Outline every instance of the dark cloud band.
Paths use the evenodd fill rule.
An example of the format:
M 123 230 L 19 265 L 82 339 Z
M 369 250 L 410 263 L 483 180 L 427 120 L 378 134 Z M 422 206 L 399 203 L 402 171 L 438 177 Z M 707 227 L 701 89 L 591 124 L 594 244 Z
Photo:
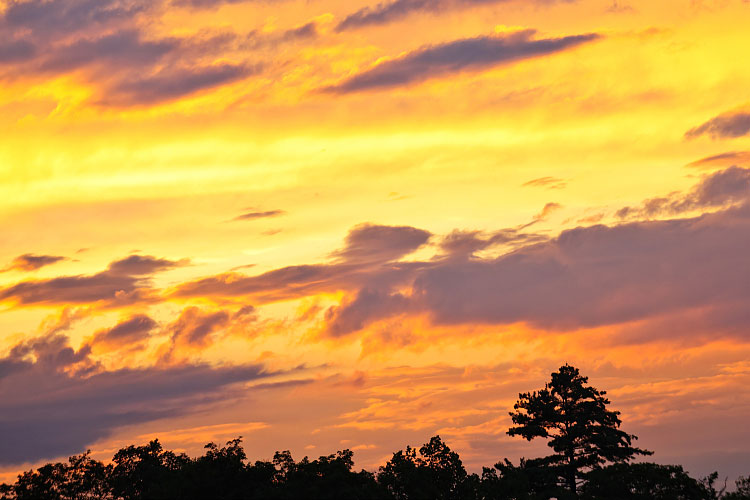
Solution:
M 121 81 L 109 89 L 110 93 L 101 103 L 112 105 L 124 105 L 129 106 L 141 104 L 152 104 L 182 97 L 239 80 L 260 71 L 260 66 L 251 66 L 224 64 L 214 66 L 191 68 L 164 69 L 153 75 L 141 78 Z
M 435 13 L 448 10 L 503 3 L 507 3 L 510 0 L 396 0 L 389 2 L 383 2 L 371 7 L 365 7 L 349 15 L 336 26 L 338 32 L 370 26 L 381 25 L 400 20 L 414 13 L 421 12 Z M 536 3 L 553 3 L 549 0 L 536 0 Z
M 101 371 L 91 360 L 87 349 L 74 351 L 63 336 L 30 340 L 14 346 L 8 356 L 0 360 L 0 440 L 0 465 L 17 464 L 81 452 L 90 444 L 109 435 L 118 427 L 186 414 L 220 399 L 230 397 L 233 385 L 269 376 L 260 365 L 229 367 L 215 367 L 197 364 L 158 368 L 123 369 L 112 371 Z
M 262 211 L 254 211 L 245 213 L 238 216 L 232 219 L 236 221 L 250 220 L 254 220 L 264 218 L 268 218 L 280 216 L 286 214 L 285 210 L 275 209 L 276 210 Z
M 714 139 L 728 139 L 735 138 L 750 134 L 750 112 L 737 112 L 733 113 L 728 113 L 720 115 L 685 133 L 686 138 L 691 139 L 704 135 L 708 135 Z
M 600 35 L 588 34 L 546 39 L 532 39 L 535 30 L 527 30 L 503 36 L 487 36 L 458 40 L 442 44 L 425 47 L 409 53 L 402 57 L 384 62 L 370 69 L 345 80 L 341 83 L 324 89 L 328 92 L 340 94 L 402 86 L 436 77 L 454 74 L 468 70 L 479 70 L 524 59 L 528 59 L 558 52 L 598 39 Z
M 118 305 L 127 305 L 140 301 L 150 301 L 149 275 L 186 264 L 186 260 L 174 261 L 148 256 L 132 255 L 126 258 L 111 263 L 107 270 L 91 275 L 65 276 L 41 280 L 27 280 L 0 290 L 0 300 L 13 301 L 23 305 L 40 304 L 53 305 L 86 304 L 98 303 L 110 306 Z
M 476 231 L 455 232 L 439 241 L 441 252 L 429 261 L 403 262 L 399 260 L 428 241 L 430 234 L 413 227 L 356 226 L 347 237 L 345 248 L 333 254 L 333 263 L 281 268 L 256 276 L 220 275 L 180 285 L 174 294 L 182 296 L 210 297 L 243 296 L 263 302 L 303 297 L 315 293 L 345 292 L 343 303 L 325 313 L 330 336 L 340 337 L 364 328 L 371 323 L 405 313 L 427 314 L 438 324 L 484 323 L 505 325 L 520 322 L 544 329 L 563 330 L 614 325 L 750 301 L 750 269 L 747 265 L 746 248 L 750 247 L 750 169 L 733 167 L 705 176 L 691 191 L 663 198 L 669 203 L 646 201 L 665 214 L 681 214 L 689 210 L 715 210 L 702 216 L 664 220 L 642 220 L 610 226 L 596 225 L 565 231 L 556 238 L 522 232 L 528 225 L 487 234 Z M 476 252 L 495 246 L 507 249 L 495 258 L 476 257 Z M 551 203 L 546 212 L 559 208 Z M 742 314 L 724 316 L 742 318 Z
M 29 254 L 25 254 L 17 257 L 12 261 L 4 271 L 14 270 L 19 271 L 33 271 L 68 259 L 66 257 L 60 256 Z

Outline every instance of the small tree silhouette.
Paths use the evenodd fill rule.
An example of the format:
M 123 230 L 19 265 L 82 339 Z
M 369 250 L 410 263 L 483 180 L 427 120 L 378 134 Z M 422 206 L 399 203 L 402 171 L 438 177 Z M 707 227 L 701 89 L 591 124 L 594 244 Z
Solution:
M 620 430 L 619 412 L 607 410 L 607 405 L 611 402 L 603 395 L 607 393 L 588 386 L 588 378 L 581 376 L 578 369 L 567 364 L 551 375 L 551 381 L 538 391 L 519 394 L 519 400 L 514 406 L 515 412 L 509 412 L 515 425 L 507 433 L 512 436 L 518 435 L 530 441 L 538 437 L 548 439 L 548 446 L 554 450 L 554 454 L 544 458 L 544 462 L 555 471 L 562 484 L 573 498 L 577 497 L 578 484 L 585 479 L 587 473 L 608 463 L 626 463 L 637 455 L 651 455 L 651 452 L 630 446 L 637 437 Z
M 179 485 L 179 475 L 185 466 L 191 462 L 190 458 L 183 454 L 176 454 L 171 451 L 165 451 L 157 438 L 142 446 L 129 446 L 118 451 L 113 457 L 112 463 L 113 467 L 110 476 L 110 482 L 114 499 L 141 500 L 152 500 L 174 498 Z
M 418 455 L 416 449 L 409 446 L 404 450 L 396 452 L 388 463 L 380 468 L 378 479 L 379 483 L 384 486 L 392 498 L 399 500 L 425 499 L 448 500 L 470 498 L 463 490 L 464 484 L 468 477 L 459 455 L 448 447 L 439 436 L 433 436 L 430 441 L 420 448 Z

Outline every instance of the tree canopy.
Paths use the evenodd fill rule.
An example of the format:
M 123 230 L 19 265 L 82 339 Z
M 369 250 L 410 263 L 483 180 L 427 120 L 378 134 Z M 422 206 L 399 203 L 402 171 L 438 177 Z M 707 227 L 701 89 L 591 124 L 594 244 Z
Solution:
M 240 438 L 229 441 L 223 446 L 208 442 L 202 456 L 194 458 L 167 450 L 155 439 L 144 445 L 121 448 L 107 464 L 92 458 L 89 452 L 70 457 L 67 462 L 53 463 L 20 474 L 15 483 L 0 485 L 0 500 L 164 500 L 168 499 L 265 500 L 546 500 L 554 498 L 637 500 L 750 500 L 750 477 L 737 479 L 734 491 L 728 493 L 717 472 L 703 479 L 692 478 L 681 466 L 630 462 L 635 456 L 649 453 L 631 446 L 635 437 L 620 430 L 619 412 L 607 410 L 606 392 L 589 387 L 576 368 L 565 364 L 540 391 L 520 394 L 511 416 L 515 425 L 507 432 L 529 439 L 548 439 L 553 455 L 522 460 L 516 466 L 508 459 L 499 460 L 493 467 L 484 467 L 480 475 L 467 472 L 457 452 L 452 450 L 440 436 L 435 436 L 418 449 L 409 446 L 394 453 L 376 474 L 354 468 L 353 452 L 347 449 L 312 460 L 306 456 L 297 462 L 289 451 L 277 451 L 270 460 L 248 461 Z
M 638 438 L 621 430 L 620 412 L 606 409 L 610 402 L 605 396 L 606 391 L 600 391 L 588 385 L 588 378 L 580 375 L 578 369 L 567 364 L 551 375 L 551 381 L 541 390 L 519 394 L 519 399 L 510 415 L 515 426 L 507 430 L 510 436 L 521 436 L 529 441 L 535 438 L 544 438 L 555 453 L 544 458 L 543 462 L 550 470 L 555 471 L 570 494 L 575 495 L 578 487 L 586 478 L 588 472 L 601 468 L 604 464 L 628 462 L 638 455 L 649 455 L 653 453 L 632 446 L 632 441 Z

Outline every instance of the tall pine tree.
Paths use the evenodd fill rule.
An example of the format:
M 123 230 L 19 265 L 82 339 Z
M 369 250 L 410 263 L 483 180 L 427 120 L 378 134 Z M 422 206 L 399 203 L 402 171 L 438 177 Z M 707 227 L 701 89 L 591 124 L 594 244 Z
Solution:
M 587 386 L 588 378 L 581 376 L 578 369 L 567 364 L 551 375 L 551 380 L 543 389 L 529 393 L 521 393 L 511 415 L 515 427 L 509 428 L 508 435 L 521 436 L 529 441 L 538 437 L 546 439 L 555 453 L 543 459 L 547 466 L 555 471 L 562 485 L 573 498 L 577 497 L 578 485 L 584 480 L 588 472 L 609 463 L 622 463 L 630 461 L 637 455 L 649 455 L 653 453 L 632 446 L 632 441 L 638 438 L 620 430 L 619 412 L 608 410 L 607 406 L 610 402 L 605 396 L 606 392 Z

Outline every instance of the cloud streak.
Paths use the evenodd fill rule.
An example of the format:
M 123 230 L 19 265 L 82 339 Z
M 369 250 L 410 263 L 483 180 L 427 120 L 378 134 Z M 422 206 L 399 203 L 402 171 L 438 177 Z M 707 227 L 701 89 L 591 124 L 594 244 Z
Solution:
M 750 298 L 750 272 L 744 250 L 750 242 L 750 169 L 732 167 L 704 177 L 689 193 L 673 195 L 658 203 L 660 211 L 679 213 L 689 210 L 722 207 L 718 212 L 691 218 L 656 221 L 640 221 L 610 227 L 599 225 L 565 231 L 556 238 L 524 246 L 494 259 L 449 259 L 415 271 L 409 296 L 405 297 L 401 291 L 381 289 L 378 294 L 369 292 L 330 313 L 332 335 L 341 336 L 347 324 L 353 332 L 372 322 L 407 311 L 428 313 L 438 324 L 482 323 L 507 324 L 522 322 L 539 328 L 563 330 L 619 324 L 692 311 L 703 318 L 702 324 L 722 324 L 721 331 L 734 335 L 749 335 L 742 304 Z M 464 234 L 449 237 L 444 243 L 473 253 L 486 239 L 478 239 L 476 234 Z
M 248 61 L 247 52 L 254 45 L 300 40 L 317 36 L 317 24 L 309 23 L 260 40 L 257 31 L 247 35 L 243 46 L 243 37 L 233 33 L 204 30 L 178 37 L 154 33 L 148 16 L 157 17 L 167 11 L 167 2 L 138 0 L 24 0 L 10 3 L 0 16 L 0 68 L 5 70 L 5 76 L 50 76 L 78 72 L 97 87 L 94 99 L 99 105 L 120 107 L 157 104 L 221 86 L 258 73 L 263 66 Z M 232 63 L 226 61 L 226 54 L 231 54 Z
M 689 139 L 693 139 L 703 135 L 709 135 L 713 140 L 722 139 L 731 139 L 750 134 L 750 112 L 746 111 L 740 111 L 722 114 L 708 121 L 697 127 L 693 128 L 686 132 L 685 137 Z
M 173 0 L 171 3 L 172 5 L 181 7 L 202 8 L 215 8 L 221 6 L 225 4 L 235 4 L 239 3 L 248 2 L 252 0 Z
M 125 275 L 138 276 L 147 275 L 176 268 L 188 264 L 187 260 L 174 261 L 147 255 L 145 256 L 135 254 L 113 262 L 108 267 L 108 272 L 118 275 Z
M 353 290 L 370 281 L 388 285 L 402 282 L 412 268 L 427 265 L 423 263 L 404 263 L 397 260 L 423 246 L 430 237 L 430 232 L 406 226 L 388 226 L 364 224 L 354 227 L 348 234 L 344 248 L 331 254 L 332 263 L 282 267 L 256 276 L 248 276 L 237 273 L 229 273 L 208 277 L 179 285 L 170 293 L 177 297 L 222 297 L 245 296 L 261 303 L 300 297 L 322 291 Z
M 426 243 L 431 236 L 430 232 L 407 226 L 386 226 L 367 224 L 363 224 L 353 228 L 347 236 L 345 247 L 331 255 L 342 262 L 358 263 L 375 262 L 389 262 L 400 258 L 414 251 Z
M 260 66 L 251 66 L 227 64 L 190 68 L 167 68 L 147 77 L 123 80 L 110 87 L 108 95 L 101 102 L 105 104 L 116 105 L 141 105 L 152 104 L 175 99 L 230 83 L 252 75 L 260 71 Z
M 452 263 L 426 270 L 415 278 L 412 299 L 419 308 L 430 313 L 435 322 L 443 324 L 472 323 L 509 324 L 523 322 L 539 328 L 564 330 L 617 324 L 656 316 L 672 311 L 715 305 L 738 298 L 750 299 L 750 279 L 750 271 L 738 249 L 750 243 L 750 210 L 744 209 L 704 217 L 666 221 L 640 222 L 612 227 L 596 226 L 566 231 L 552 241 L 525 248 L 493 260 Z
M 711 209 L 747 201 L 750 196 L 750 168 L 733 166 L 726 169 L 707 175 L 688 194 L 678 193 L 673 193 L 667 196 L 652 198 L 644 201 L 640 207 L 624 207 L 617 211 L 616 215 L 621 218 L 646 217 L 653 217 L 661 215 L 672 215 L 699 209 Z
M 37 52 L 37 48 L 32 42 L 25 40 L 6 40 L 0 43 L 0 64 L 5 64 L 25 61 L 33 58 Z
M 563 179 L 558 178 L 554 177 L 548 176 L 534 179 L 524 183 L 521 187 L 545 187 L 549 189 L 560 189 L 565 188 L 568 182 Z
M 216 367 L 194 364 L 162 368 L 123 369 L 103 372 L 90 358 L 88 347 L 75 352 L 65 337 L 55 336 L 31 340 L 15 345 L 6 357 L 0 359 L 0 441 L 4 443 L 0 453 L 0 465 L 18 464 L 82 451 L 90 444 L 109 435 L 119 427 L 187 414 L 221 399 L 231 397 L 236 384 L 261 379 L 270 375 L 259 365 Z
M 151 274 L 184 265 L 187 261 L 173 261 L 147 256 L 132 255 L 124 259 L 111 263 L 107 270 L 91 275 L 66 276 L 40 280 L 27 280 L 0 290 L 0 300 L 16 302 L 21 305 L 41 305 L 100 304 L 106 306 L 128 305 L 141 301 L 145 302 L 154 300 L 149 284 L 149 278 Z
M 230 315 L 225 311 L 205 312 L 196 307 L 189 307 L 181 312 L 180 317 L 167 328 L 172 334 L 172 342 L 176 344 L 199 345 L 197 346 L 205 345 L 210 341 L 210 337 L 216 332 L 227 325 L 230 319 Z
M 136 314 L 112 327 L 112 328 L 100 330 L 96 332 L 92 340 L 92 344 L 96 346 L 104 344 L 114 348 L 131 346 L 140 343 L 148 338 L 153 330 L 158 326 L 157 322 L 148 316 L 141 314 Z
M 254 211 L 245 213 L 238 216 L 233 219 L 234 221 L 253 220 L 264 218 L 268 218 L 280 216 L 286 214 L 285 210 L 275 209 L 276 210 L 262 211 Z
M 342 94 L 402 86 L 423 81 L 432 78 L 449 75 L 471 70 L 476 71 L 520 60 L 548 55 L 599 39 L 600 35 L 592 33 L 559 38 L 531 39 L 536 30 L 526 30 L 501 36 L 482 36 L 423 47 L 398 58 L 383 62 L 370 69 L 351 77 L 336 85 L 323 89 L 328 92 Z
M 689 167 L 720 167 L 735 166 L 750 165 L 750 151 L 732 151 L 706 157 L 688 164 Z
M 15 258 L 3 271 L 8 271 L 12 270 L 21 271 L 34 271 L 47 266 L 66 260 L 68 258 L 61 256 L 44 255 L 32 254 L 24 254 Z
M 23 0 L 9 3 L 0 18 L 0 29 L 29 32 L 35 40 L 45 40 L 70 34 L 118 26 L 132 22 L 136 15 L 146 12 L 160 3 L 145 0 Z
M 417 12 L 435 13 L 450 10 L 502 3 L 506 3 L 510 0 L 396 0 L 389 2 L 381 2 L 374 6 L 363 8 L 349 15 L 337 25 L 336 30 L 340 32 L 370 26 L 381 25 L 397 21 Z M 537 3 L 552 3 L 545 0 L 537 0 Z
M 254 30 L 245 37 L 243 47 L 253 50 L 277 45 L 281 43 L 312 40 L 319 36 L 318 25 L 313 21 L 290 29 L 268 33 L 258 30 Z
M 446 260 L 412 273 L 411 290 L 407 295 L 393 289 L 361 289 L 355 298 L 328 312 L 328 334 L 337 337 L 360 330 L 372 323 L 408 312 L 414 314 L 427 313 L 436 325 L 524 323 L 536 328 L 563 331 L 621 324 L 696 310 L 722 310 L 720 317 L 740 321 L 731 328 L 726 324 L 722 331 L 749 336 L 743 304 L 750 299 L 750 273 L 744 252 L 750 242 L 750 208 L 744 206 L 704 217 L 624 224 L 613 227 L 595 226 L 566 231 L 548 242 L 527 246 L 494 259 Z
M 425 244 L 432 235 L 416 228 L 365 225 L 351 229 L 343 249 L 333 254 L 333 263 L 281 268 L 256 276 L 220 275 L 181 285 L 173 292 L 179 296 L 210 297 L 243 296 L 264 302 L 307 296 L 317 293 L 345 292 L 342 304 L 326 311 L 326 334 L 337 338 L 362 330 L 372 323 L 403 314 L 427 314 L 435 324 L 526 324 L 547 330 L 571 330 L 623 324 L 693 311 L 714 312 L 725 318 L 746 318 L 725 310 L 750 301 L 750 271 L 745 254 L 750 242 L 750 169 L 732 167 L 706 176 L 687 193 L 675 193 L 659 204 L 659 210 L 678 214 L 695 209 L 714 209 L 718 211 L 697 217 L 665 220 L 643 220 L 611 226 L 597 225 L 568 230 L 553 238 L 522 232 L 523 227 L 488 234 L 476 231 L 453 232 L 438 242 L 441 252 L 429 261 L 403 262 L 399 259 Z M 507 251 L 496 257 L 477 257 L 477 251 L 505 245 Z M 721 331 L 747 334 L 746 324 Z M 558 206 L 548 205 L 547 213 Z
M 58 48 L 53 55 L 42 62 L 41 67 L 42 71 L 57 72 L 67 72 L 85 66 L 94 64 L 109 66 L 115 66 L 119 65 L 148 67 L 159 62 L 167 55 L 177 50 L 180 46 L 180 41 L 175 38 L 164 38 L 153 41 L 144 39 L 139 31 L 132 29 L 127 29 L 112 34 L 108 34 L 97 38 L 84 38 Z

